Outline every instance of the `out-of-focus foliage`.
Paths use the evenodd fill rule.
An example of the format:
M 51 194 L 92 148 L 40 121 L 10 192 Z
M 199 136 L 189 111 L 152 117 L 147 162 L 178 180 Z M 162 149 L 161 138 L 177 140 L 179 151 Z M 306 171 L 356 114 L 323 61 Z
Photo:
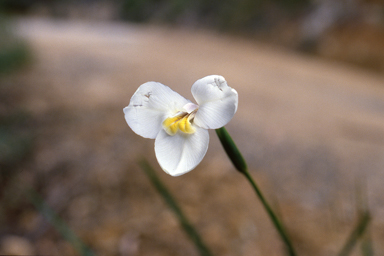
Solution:
M 26 44 L 21 40 L 14 36 L 11 31 L 6 17 L 0 13 L 0 75 L 11 71 L 16 69 L 28 60 L 28 50 Z
M 132 0 L 130 1 L 124 1 L 122 4 L 122 14 L 121 14 L 124 19 L 137 22 L 142 22 L 147 20 L 154 16 L 159 10 L 161 6 L 165 7 L 165 3 L 168 1 L 162 0 L 148 0 L 144 1 L 140 0 Z
M 7 73 L 16 69 L 22 65 L 27 61 L 28 57 L 28 51 L 26 45 L 22 42 L 13 42 L 13 44 L 11 44 L 0 42 L 0 74 Z M 1 38 L 0 41 L 2 41 Z
M 14 12 L 24 12 L 28 10 L 34 5 L 38 2 L 43 2 L 43 1 L 35 0 L 0 0 L 0 8 L 2 8 L 4 10 Z M 45 1 L 46 2 L 54 2 L 52 1 Z
M 132 22 L 150 22 L 157 23 L 161 22 L 185 25 L 195 27 L 202 27 L 238 33 L 245 35 L 255 36 L 260 39 L 301 51 L 347 62 L 381 72 L 384 70 L 384 49 L 383 44 L 384 32 L 384 2 L 368 0 L 357 1 L 329 0 L 213 0 L 209 1 L 197 0 L 116 0 L 120 5 L 118 9 L 121 18 Z
M 28 119 L 28 115 L 25 113 L 17 111 L 17 112 L 8 114 L 0 115 L 0 169 L 3 171 L 0 173 L 4 174 L 25 157 L 29 151 L 31 143 L 31 138 L 23 132 L 21 127 L 26 123 Z
M 15 36 L 12 32 L 9 25 L 6 16 L 0 14 L 0 175 L 0 186 L 3 186 L 10 177 L 14 170 L 27 155 L 30 151 L 31 139 L 30 133 L 26 132 L 26 127 L 28 116 L 23 110 L 19 109 L 18 104 L 22 97 L 18 92 L 17 84 L 9 76 L 24 65 L 29 58 L 29 51 L 25 42 Z
M 291 0 L 287 1 L 279 0 L 218 0 L 206 1 L 200 0 L 196 1 L 186 0 L 122 0 L 120 12 L 123 19 L 138 22 L 142 22 L 150 20 L 171 21 L 180 21 L 217 27 L 221 29 L 230 30 L 253 28 L 267 23 L 274 19 L 279 18 L 278 16 L 272 17 L 277 13 L 291 16 L 309 5 L 310 0 Z

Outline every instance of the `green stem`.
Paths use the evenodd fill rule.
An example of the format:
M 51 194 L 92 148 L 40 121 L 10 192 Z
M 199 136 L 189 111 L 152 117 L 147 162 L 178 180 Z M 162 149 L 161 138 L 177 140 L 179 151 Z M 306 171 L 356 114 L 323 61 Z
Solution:
M 281 222 L 270 206 L 257 185 L 248 171 L 247 165 L 241 153 L 238 149 L 236 145 L 229 134 L 224 127 L 215 130 L 222 144 L 225 151 L 237 170 L 243 174 L 251 184 L 261 202 L 268 214 L 271 220 L 278 232 L 281 238 L 285 244 L 288 252 L 290 256 L 295 256 L 297 255 L 287 234 Z
M 246 172 L 242 172 L 251 184 L 261 202 L 268 214 L 270 218 L 287 248 L 288 252 L 290 256 L 295 256 L 296 254 L 288 235 L 287 234 L 281 222 L 270 206 L 257 185 L 248 171 L 244 171 Z

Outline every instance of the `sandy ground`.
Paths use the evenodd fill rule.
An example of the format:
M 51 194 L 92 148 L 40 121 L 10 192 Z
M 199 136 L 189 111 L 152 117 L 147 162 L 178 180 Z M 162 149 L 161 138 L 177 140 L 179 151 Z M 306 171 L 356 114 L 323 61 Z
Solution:
M 133 133 L 125 122 L 122 111 L 139 85 L 147 81 L 157 81 L 167 85 L 191 100 L 190 86 L 199 78 L 212 74 L 222 75 L 239 94 L 239 108 L 233 120 L 226 126 L 247 160 L 252 173 L 268 197 L 280 211 L 301 255 L 334 255 L 342 245 L 356 220 L 357 199 L 361 194 L 368 201 L 373 217 L 371 230 L 376 255 L 384 254 L 384 171 L 384 76 L 249 41 L 211 32 L 111 23 L 33 19 L 18 20 L 16 28 L 19 34 L 29 41 L 34 53 L 34 63 L 18 80 L 23 86 L 24 99 L 22 105 L 35 119 L 36 147 L 32 159 L 22 173 L 21 181 L 39 188 L 45 199 L 69 224 L 78 235 L 99 255 L 198 255 L 194 248 L 178 226 L 175 218 L 152 187 L 137 164 L 138 159 L 144 156 L 151 162 L 216 255 L 283 255 L 282 246 L 265 213 L 246 181 L 236 172 L 227 159 L 213 131 L 208 152 L 202 163 L 192 172 L 177 178 L 171 177 L 161 171 L 156 162 L 153 149 L 154 141 L 142 138 Z M 17 226 L 33 242 L 35 251 L 41 254 L 66 255 L 73 253 L 68 245 L 33 209 L 21 214 Z M 364 192 L 356 193 L 358 187 Z

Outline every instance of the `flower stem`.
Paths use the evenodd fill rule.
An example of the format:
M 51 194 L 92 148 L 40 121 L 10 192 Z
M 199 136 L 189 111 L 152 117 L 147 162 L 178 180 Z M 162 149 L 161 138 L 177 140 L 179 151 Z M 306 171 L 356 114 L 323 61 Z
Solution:
M 274 212 L 262 193 L 258 186 L 248 171 L 247 165 L 236 145 L 229 134 L 224 127 L 215 130 L 228 156 L 234 165 L 237 170 L 242 173 L 251 184 L 255 192 L 268 214 L 271 220 L 279 234 L 281 238 L 285 244 L 288 252 L 290 256 L 296 256 L 296 254 L 289 237 L 284 228 L 282 223 Z
M 245 176 L 246 178 L 251 184 L 256 193 L 268 214 L 279 234 L 281 238 L 285 244 L 287 248 L 288 252 L 290 256 L 295 256 L 296 254 L 288 235 L 287 234 L 281 222 L 268 203 L 256 183 L 251 176 L 248 171 L 244 171 L 246 172 L 242 172 Z

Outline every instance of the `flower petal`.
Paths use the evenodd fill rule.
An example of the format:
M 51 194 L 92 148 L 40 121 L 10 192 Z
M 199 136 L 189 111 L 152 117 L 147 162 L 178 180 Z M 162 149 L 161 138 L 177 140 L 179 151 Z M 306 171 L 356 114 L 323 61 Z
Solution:
M 148 138 L 155 139 L 162 127 L 162 123 L 167 117 L 172 115 L 181 110 L 185 104 L 190 103 L 190 101 L 181 96 L 163 84 L 155 82 L 148 82 L 141 85 L 133 95 L 128 106 L 124 108 L 124 112 L 126 121 L 133 131 L 139 135 Z
M 192 93 L 196 101 L 199 105 L 199 108 L 194 119 L 196 125 L 206 129 L 216 129 L 226 125 L 230 121 L 237 110 L 238 102 L 238 95 L 236 91 L 227 85 L 227 83 L 222 76 L 212 75 L 198 80 L 192 85 Z
M 207 151 L 209 142 L 209 134 L 207 130 L 197 127 L 196 128 L 196 132 L 192 134 L 187 134 L 180 132 L 176 133 L 174 136 L 170 136 L 163 130 L 160 131 L 155 141 L 155 151 L 157 159 L 162 169 L 167 173 L 173 176 L 178 176 L 187 173 L 193 169 L 201 162 Z

